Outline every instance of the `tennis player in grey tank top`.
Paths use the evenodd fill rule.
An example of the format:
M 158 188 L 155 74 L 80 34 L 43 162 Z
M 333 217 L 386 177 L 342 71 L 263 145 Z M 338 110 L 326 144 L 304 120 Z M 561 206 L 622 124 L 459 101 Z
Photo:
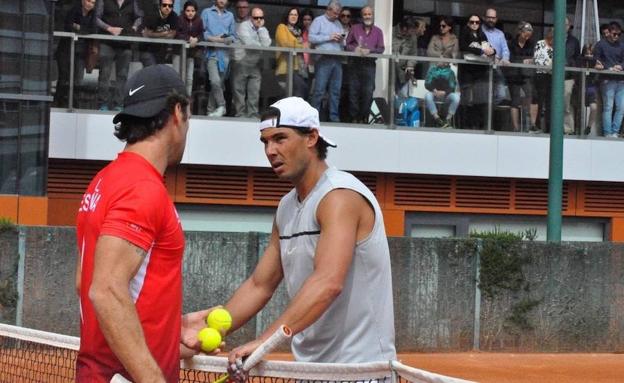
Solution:
M 232 332 L 243 325 L 265 306 L 280 283 L 284 279 L 290 300 L 284 312 L 255 340 L 230 351 L 229 360 L 235 370 L 236 361 L 252 352 L 282 324 L 288 325 L 294 333 L 292 349 L 297 361 L 347 363 L 396 360 L 393 301 L 390 258 L 381 209 L 376 199 L 369 189 L 352 175 L 328 166 L 325 160 L 328 146 L 337 146 L 322 134 L 317 111 L 301 98 L 289 97 L 274 103 L 261 117 L 260 134 L 268 160 L 277 176 L 293 183 L 295 187 L 280 201 L 268 246 L 251 276 L 240 286 L 225 305 L 233 316 Z M 240 371 L 232 371 L 231 376 L 244 376 Z
M 372 232 L 356 243 L 353 256 L 341 292 L 318 320 L 294 337 L 292 347 L 295 358 L 300 361 L 342 362 L 346 363 L 365 362 L 395 359 L 393 301 L 389 250 L 381 211 L 375 197 L 367 187 L 351 174 L 328 167 L 304 201 L 299 201 L 296 189 L 291 190 L 280 202 L 276 217 L 276 222 L 280 236 L 280 249 L 282 266 L 289 298 L 293 298 L 314 270 L 314 258 L 321 231 L 316 214 L 320 201 L 334 189 L 350 189 L 363 196 L 374 210 L 375 218 Z

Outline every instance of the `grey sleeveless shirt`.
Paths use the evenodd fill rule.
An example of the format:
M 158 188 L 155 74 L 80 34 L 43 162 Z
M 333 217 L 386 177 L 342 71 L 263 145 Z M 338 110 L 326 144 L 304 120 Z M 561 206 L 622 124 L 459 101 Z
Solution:
M 325 195 L 335 189 L 351 189 L 365 197 L 374 209 L 375 219 L 373 230 L 368 236 L 356 244 L 353 259 L 341 293 L 318 320 L 293 338 L 292 350 L 297 361 L 339 363 L 351 363 L 396 360 L 391 268 L 388 245 L 381 210 L 376 199 L 370 190 L 351 174 L 330 167 L 325 172 L 305 200 L 299 202 L 295 188 L 281 199 L 276 216 L 276 222 L 280 238 L 281 261 L 288 295 L 292 299 L 313 271 L 315 253 L 320 233 L 320 227 L 316 218 L 317 207 Z

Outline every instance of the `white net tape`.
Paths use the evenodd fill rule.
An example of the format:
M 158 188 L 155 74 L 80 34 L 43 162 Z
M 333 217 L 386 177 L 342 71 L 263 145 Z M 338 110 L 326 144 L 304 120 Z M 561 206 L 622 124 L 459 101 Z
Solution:
M 262 361 L 250 371 L 250 376 L 267 377 L 300 381 L 347 382 L 366 382 L 382 380 L 389 382 L 398 378 L 403 381 L 414 383 L 472 383 L 468 381 L 441 375 L 407 366 L 397 361 L 347 364 L 337 363 L 317 363 L 282 361 Z M 17 339 L 64 349 L 78 350 L 80 338 L 9 325 L 0 324 L 0 337 Z M 191 359 L 181 361 L 181 369 L 207 371 L 219 374 L 226 372 L 227 358 L 214 356 L 196 356 Z

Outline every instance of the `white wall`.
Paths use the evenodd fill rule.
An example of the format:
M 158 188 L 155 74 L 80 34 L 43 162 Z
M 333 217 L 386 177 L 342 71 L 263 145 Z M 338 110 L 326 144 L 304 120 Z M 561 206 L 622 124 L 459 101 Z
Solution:
M 544 179 L 548 178 L 549 138 L 543 135 L 538 136 L 499 134 L 426 129 L 396 130 L 343 126 L 323 126 L 324 132 L 338 144 L 338 148 L 329 150 L 329 163 L 345 170 L 379 172 Z M 268 165 L 260 141 L 256 123 L 250 120 L 225 119 L 211 119 L 203 117 L 194 117 L 191 122 L 183 163 L 198 164 L 264 167 Z M 51 114 L 49 157 L 54 158 L 112 160 L 124 146 L 113 135 L 112 114 L 103 112 L 75 113 L 53 110 Z M 570 180 L 605 181 L 624 182 L 624 140 L 566 138 L 564 145 L 564 178 Z

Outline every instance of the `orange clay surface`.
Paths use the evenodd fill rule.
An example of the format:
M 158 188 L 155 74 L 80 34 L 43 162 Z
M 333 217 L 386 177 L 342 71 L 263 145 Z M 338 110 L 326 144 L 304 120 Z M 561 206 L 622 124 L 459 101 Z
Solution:
M 529 382 L 556 383 L 624 383 L 624 354 L 603 353 L 587 354 L 562 353 L 554 354 L 533 353 L 529 354 L 499 353 L 482 353 L 401 353 L 398 357 L 402 363 L 417 368 L 441 374 L 484 383 L 525 383 Z M 270 359 L 292 360 L 292 356 L 288 354 L 273 354 Z

